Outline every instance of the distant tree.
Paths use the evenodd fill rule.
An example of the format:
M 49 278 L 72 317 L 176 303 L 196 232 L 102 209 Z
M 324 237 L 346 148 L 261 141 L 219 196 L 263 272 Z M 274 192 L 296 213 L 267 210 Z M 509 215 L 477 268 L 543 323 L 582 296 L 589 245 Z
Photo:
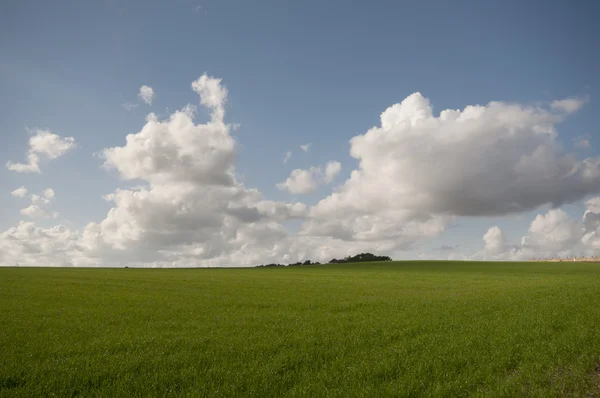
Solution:
M 358 262 L 365 262 L 388 261 L 392 261 L 391 257 L 387 256 L 377 256 L 371 253 L 361 253 L 354 256 L 347 256 L 343 259 L 338 259 L 334 258 L 329 261 L 328 264 L 338 264 Z M 306 261 L 287 264 L 290 266 L 315 265 L 320 265 L 320 262 L 311 262 L 311 260 L 306 260 Z M 256 267 L 281 267 L 286 265 L 271 263 L 273 264 L 260 265 Z
M 389 256 L 377 256 L 371 253 L 361 253 L 354 256 L 347 256 L 343 259 L 338 260 L 334 258 L 328 263 L 335 264 L 343 263 L 364 262 L 387 261 L 393 261 Z
M 260 265 L 257 267 L 281 267 L 285 266 L 281 264 L 271 263 L 272 264 Z

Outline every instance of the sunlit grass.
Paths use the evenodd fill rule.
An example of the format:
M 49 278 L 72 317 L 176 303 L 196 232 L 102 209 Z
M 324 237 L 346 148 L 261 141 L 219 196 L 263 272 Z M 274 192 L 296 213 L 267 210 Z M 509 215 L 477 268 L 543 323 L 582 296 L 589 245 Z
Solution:
M 600 396 L 600 264 L 566 263 L 498 263 L 395 262 L 296 267 L 292 268 L 157 270 L 129 269 L 44 269 L 0 268 L 0 396 L 95 396 L 162 396 L 166 395 L 247 396 L 468 396 Z

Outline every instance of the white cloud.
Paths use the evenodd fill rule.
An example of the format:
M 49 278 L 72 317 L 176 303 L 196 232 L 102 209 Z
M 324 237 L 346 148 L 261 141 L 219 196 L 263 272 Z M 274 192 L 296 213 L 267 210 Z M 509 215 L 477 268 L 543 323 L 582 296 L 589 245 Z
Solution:
M 312 145 L 312 143 L 306 143 L 308 144 L 300 145 L 300 147 L 304 152 L 308 152 L 310 148 Z
M 538 253 L 546 253 L 550 254 L 561 253 L 574 247 L 580 240 L 584 232 L 581 223 L 569 217 L 567 213 L 560 209 L 553 209 L 543 215 L 538 215 L 532 222 L 530 226 L 528 235 L 523 238 L 521 244 L 523 248 Z
M 78 236 L 76 232 L 70 230 L 62 224 L 51 228 L 44 228 L 36 227 L 34 223 L 21 221 L 18 225 L 0 234 L 0 265 L 42 266 L 60 266 L 87 265 L 85 259 L 81 259 L 81 255 L 75 250 Z
M 341 163 L 334 161 L 327 162 L 324 172 L 322 167 L 312 167 L 308 170 L 298 169 L 293 170 L 284 182 L 277 184 L 278 188 L 294 194 L 307 194 L 315 191 L 320 184 L 324 184 L 331 183 L 340 171 L 341 169 Z
M 55 197 L 55 192 L 50 188 L 44 189 L 43 195 L 31 194 L 30 197 L 31 203 L 28 207 L 21 209 L 20 214 L 28 217 L 35 218 L 45 218 L 50 217 L 50 213 L 47 211 L 47 207 Z M 27 190 L 25 187 L 21 187 L 11 193 L 14 196 L 24 198 L 27 194 Z
M 48 188 L 44 190 L 44 194 L 43 192 L 45 198 L 51 200 L 49 199 L 53 199 L 55 197 L 55 193 L 53 189 L 52 188 Z
M 63 155 L 76 147 L 75 141 L 73 137 L 62 137 L 47 130 L 37 129 L 34 134 L 29 140 L 29 149 L 27 157 L 28 163 L 23 164 L 19 163 L 7 162 L 6 166 L 8 170 L 25 173 L 41 173 L 39 166 L 40 156 L 50 159 L 55 159 Z
M 288 152 L 290 151 L 286 152 L 284 157 L 283 162 L 285 164 L 290 160 L 292 156 L 292 152 Z
M 41 173 L 39 166 L 39 157 L 33 153 L 29 153 L 27 157 L 28 161 L 27 163 L 13 163 L 11 160 L 6 163 L 7 170 L 14 171 L 20 173 Z
M 589 251 L 587 252 L 600 257 L 600 197 L 595 197 L 590 199 L 586 202 L 587 208 L 583 216 L 582 220 L 584 232 L 582 238 L 582 242 Z
M 327 163 L 325 170 L 324 179 L 325 183 L 331 183 L 336 176 L 340 173 L 341 169 L 341 163 L 336 161 L 331 161 Z
M 565 116 L 543 108 L 497 102 L 492 102 L 485 106 L 469 106 L 462 110 L 445 110 L 435 117 L 429 101 L 419 93 L 415 93 L 381 113 L 381 125 L 351 139 L 351 155 L 359 161 L 359 168 L 351 172 L 349 179 L 329 196 L 310 209 L 310 220 L 304 230 L 325 235 L 331 232 L 355 237 L 377 229 L 377 220 L 389 219 L 400 225 L 407 222 L 428 223 L 438 226 L 431 231 L 444 230 L 439 224 L 458 216 L 489 216 L 523 212 L 548 203 L 556 206 L 578 200 L 586 195 L 600 190 L 600 158 L 578 159 L 575 154 L 565 152 L 559 143 L 556 125 Z M 356 221 L 361 218 L 365 220 L 360 224 Z
M 213 118 L 213 122 L 222 122 L 224 118 L 224 111 L 227 100 L 228 90 L 223 86 L 221 84 L 222 79 L 211 77 L 204 73 L 201 77 L 192 83 L 192 89 L 199 94 L 201 99 L 200 104 L 212 111 L 211 116 Z
M 587 101 L 587 98 L 568 98 L 566 99 L 558 100 L 551 102 L 551 108 L 557 111 L 568 113 L 573 113 L 580 109 Z
M 34 194 L 33 194 L 30 196 L 32 204 L 39 205 L 47 205 L 50 203 L 51 199 L 47 198 L 47 197 Z
M 586 201 L 586 203 L 588 211 L 595 213 L 600 213 L 600 197 L 595 197 Z
M 18 188 L 11 192 L 11 195 L 15 197 L 19 197 L 22 198 L 26 196 L 28 192 L 27 188 L 24 186 L 20 186 L 22 187 Z
M 506 244 L 504 235 L 502 231 L 498 226 L 494 226 L 489 229 L 483 237 L 485 245 L 484 250 L 488 253 L 494 254 L 498 254 L 502 253 L 505 249 Z
M 307 194 L 315 191 L 319 185 L 318 180 L 321 173 L 321 169 L 317 167 L 312 167 L 308 170 L 298 169 L 293 170 L 285 181 L 276 185 L 279 189 L 287 191 L 294 194 Z
M 37 133 L 31 137 L 29 143 L 30 147 L 30 151 L 44 156 L 50 159 L 55 159 L 63 155 L 69 151 L 75 148 L 76 145 L 73 137 L 62 137 L 49 131 L 37 130 Z
M 307 207 L 299 203 L 294 204 L 266 201 L 258 191 L 246 188 L 236 180 L 234 166 L 236 144 L 230 135 L 231 125 L 224 123 L 227 89 L 221 85 L 221 80 L 204 75 L 192 83 L 192 87 L 200 96 L 200 104 L 211 110 L 211 121 L 205 124 L 195 124 L 192 111 L 176 111 L 167 120 L 160 120 L 152 114 L 138 133 L 128 135 L 125 146 L 109 148 L 103 151 L 106 167 L 116 170 L 122 178 L 141 180 L 145 185 L 130 189 L 120 189 L 105 197 L 114 204 L 105 219 L 98 223 L 91 223 L 83 230 L 80 245 L 87 255 L 105 259 L 109 258 L 127 259 L 160 265 L 219 265 L 256 264 L 257 259 L 283 255 L 286 251 L 286 232 L 280 223 L 289 219 L 303 217 Z
M 258 191 L 246 188 L 234 178 L 235 143 L 229 134 L 231 127 L 223 121 L 227 92 L 218 80 L 204 75 L 192 85 L 200 95 L 200 103 L 212 110 L 210 123 L 195 125 L 189 113 L 177 111 L 165 121 L 151 115 L 139 133 L 128 135 L 125 146 L 106 149 L 103 153 L 106 167 L 116 170 L 122 178 L 141 180 L 144 184 L 136 188 L 118 190 L 105 197 L 114 204 L 103 221 L 88 224 L 81 234 L 77 246 L 82 256 L 91 263 L 118 264 L 128 263 L 150 266 L 243 266 L 270 262 L 321 261 L 349 254 L 355 254 L 355 250 L 388 252 L 399 245 L 395 240 L 372 241 L 359 243 L 347 242 L 336 238 L 288 235 L 281 223 L 293 218 L 304 219 L 308 211 L 303 203 L 286 203 L 264 200 Z M 331 163 L 320 174 L 321 179 L 332 179 L 339 171 L 339 165 Z
M 149 105 L 151 105 L 155 97 L 155 95 L 154 91 L 152 87 L 146 85 L 142 85 L 139 90 L 139 94 L 138 95 L 142 100 L 144 102 Z
M 595 197 L 586 202 L 587 208 L 581 220 L 574 219 L 561 209 L 553 209 L 544 214 L 537 215 L 530 225 L 527 235 L 523 236 L 518 244 L 511 245 L 507 243 L 501 230 L 497 227 L 491 228 L 484 236 L 485 247 L 483 252 L 476 255 L 475 258 L 509 260 L 527 260 L 541 258 L 569 258 L 575 256 L 600 256 L 600 197 Z
M 23 209 L 19 212 L 23 215 L 33 218 L 44 218 L 48 217 L 48 213 L 43 209 L 39 206 L 35 204 L 33 204 Z

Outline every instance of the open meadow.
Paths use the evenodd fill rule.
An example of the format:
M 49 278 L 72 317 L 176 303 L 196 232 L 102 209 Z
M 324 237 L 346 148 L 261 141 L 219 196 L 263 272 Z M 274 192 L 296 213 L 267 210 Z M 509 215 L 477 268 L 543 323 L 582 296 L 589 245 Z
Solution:
M 578 263 L 379 262 L 373 263 L 242 269 L 82 269 L 0 268 L 0 396 L 218 396 L 541 396 L 600 396 L 600 263 Z

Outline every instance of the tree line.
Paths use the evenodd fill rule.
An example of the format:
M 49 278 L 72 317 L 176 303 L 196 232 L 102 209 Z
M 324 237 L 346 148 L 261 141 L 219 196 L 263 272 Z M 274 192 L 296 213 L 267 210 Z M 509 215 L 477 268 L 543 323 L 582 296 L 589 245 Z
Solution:
M 387 256 L 378 256 L 371 253 L 363 253 L 353 256 L 348 256 L 342 259 L 338 259 L 334 258 L 329 261 L 328 264 L 336 264 L 347 263 L 364 262 L 387 261 L 392 261 L 391 257 Z M 305 260 L 307 261 L 301 262 L 291 263 L 286 266 L 317 265 L 322 264 L 318 262 L 312 262 L 309 260 Z M 275 263 L 270 263 L 272 264 L 259 265 L 256 267 L 283 267 L 287 265 Z

